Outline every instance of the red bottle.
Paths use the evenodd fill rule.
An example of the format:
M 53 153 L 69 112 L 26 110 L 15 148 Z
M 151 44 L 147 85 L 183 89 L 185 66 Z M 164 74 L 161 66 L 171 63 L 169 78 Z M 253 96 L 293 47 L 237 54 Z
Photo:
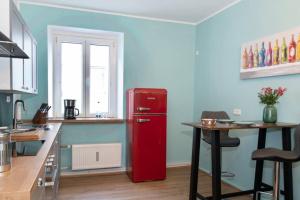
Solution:
M 294 39 L 294 35 L 292 35 L 292 37 L 289 47 L 289 55 L 288 59 L 289 57 L 289 62 L 292 63 L 296 61 L 296 43 Z
M 269 42 L 269 46 L 267 51 L 266 54 L 266 66 L 272 66 L 272 47 L 271 42 Z

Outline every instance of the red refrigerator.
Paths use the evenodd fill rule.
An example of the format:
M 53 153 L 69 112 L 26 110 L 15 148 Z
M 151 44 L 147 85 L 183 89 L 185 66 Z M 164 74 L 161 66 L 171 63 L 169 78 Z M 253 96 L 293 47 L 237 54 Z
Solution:
M 165 89 L 139 88 L 135 88 L 127 90 L 127 173 L 133 182 L 138 182 L 156 180 L 162 180 L 166 178 L 166 133 L 167 125 L 166 127 L 167 111 L 167 92 Z

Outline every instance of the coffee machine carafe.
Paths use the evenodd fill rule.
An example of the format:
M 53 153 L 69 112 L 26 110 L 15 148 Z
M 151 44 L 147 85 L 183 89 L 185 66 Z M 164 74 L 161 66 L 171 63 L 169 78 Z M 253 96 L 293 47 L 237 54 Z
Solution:
M 64 102 L 65 109 L 64 116 L 65 119 L 76 119 L 76 116 L 80 115 L 79 114 L 79 109 L 75 108 L 75 106 L 76 100 L 70 99 L 65 99 Z

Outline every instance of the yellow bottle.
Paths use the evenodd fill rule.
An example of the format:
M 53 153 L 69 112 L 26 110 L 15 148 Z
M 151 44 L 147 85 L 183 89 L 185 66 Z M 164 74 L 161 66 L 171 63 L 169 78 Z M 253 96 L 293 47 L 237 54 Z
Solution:
M 277 65 L 280 63 L 279 56 L 280 58 L 279 50 L 278 39 L 277 39 L 273 48 L 273 65 Z
M 300 35 L 299 33 L 298 38 L 296 49 L 296 60 L 299 61 L 300 61 Z

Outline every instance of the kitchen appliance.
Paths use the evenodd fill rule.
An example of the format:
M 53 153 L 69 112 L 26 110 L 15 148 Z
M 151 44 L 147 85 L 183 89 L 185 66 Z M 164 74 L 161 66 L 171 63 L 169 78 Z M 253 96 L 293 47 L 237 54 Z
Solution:
M 76 119 L 76 116 L 80 115 L 79 114 L 79 109 L 75 108 L 76 100 L 70 99 L 65 99 L 64 102 L 65 109 L 64 116 L 65 119 Z
M 20 58 L 24 59 L 28 59 L 29 57 L 17 44 L 13 42 L 6 36 L 0 31 L 0 57 Z
M 166 123 L 167 119 L 167 92 L 165 89 L 143 88 L 135 88 L 127 90 L 127 159 L 127 173 L 133 182 L 138 182 L 156 180 L 162 180 L 166 178 L 166 131 L 167 127 Z
M 11 166 L 12 149 L 12 145 L 9 133 L 5 133 L 1 131 L 0 132 L 0 172 L 4 172 L 10 170 Z

